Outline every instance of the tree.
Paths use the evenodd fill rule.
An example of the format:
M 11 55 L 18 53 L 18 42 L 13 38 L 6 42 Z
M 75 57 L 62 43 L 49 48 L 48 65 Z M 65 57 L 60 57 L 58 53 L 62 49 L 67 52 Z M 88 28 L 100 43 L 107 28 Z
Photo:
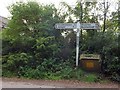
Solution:
M 35 44 L 37 38 L 42 37 L 54 36 L 56 40 L 61 38 L 61 32 L 57 30 L 54 29 L 54 24 L 59 21 L 61 20 L 56 11 L 57 11 L 54 6 L 55 5 L 48 5 L 44 6 L 40 5 L 36 2 L 30 2 L 26 3 L 20 2 L 21 3 L 13 4 L 13 5 L 9 7 L 9 9 L 12 15 L 11 19 L 8 25 L 8 29 L 5 30 L 6 35 L 2 36 L 7 40 L 8 38 L 11 44 L 12 43 L 14 48 L 15 45 L 17 51 L 18 48 L 18 52 L 21 48 L 22 50 L 25 49 L 27 51 L 31 49 L 32 50 L 34 49 L 30 48 Z
M 44 61 L 44 59 L 56 58 L 57 55 L 60 50 L 60 46 L 61 44 L 60 39 L 62 38 L 61 31 L 55 29 L 54 27 L 55 23 L 62 21 L 62 20 L 57 12 L 57 9 L 53 6 L 55 5 L 44 5 L 46 6 L 40 5 L 36 2 L 28 2 L 26 3 L 20 2 L 15 4 L 14 4 L 11 6 L 9 6 L 9 9 L 12 15 L 11 19 L 8 24 L 8 28 L 7 28 L 2 32 L 3 36 L 2 40 L 3 40 L 3 62 L 3 69 L 9 70 L 14 72 L 13 67 L 15 70 L 16 71 L 21 72 L 21 67 L 25 68 L 26 66 L 28 67 L 35 68 L 39 65 Z M 21 58 L 23 58 L 22 62 L 22 66 L 21 63 Z M 15 65 L 19 67 L 14 68 Z M 9 68 L 10 67 L 12 68 Z
M 28 77 L 30 74 L 30 78 L 34 77 L 35 78 L 39 78 L 48 76 L 48 78 L 50 78 L 55 75 L 60 75 L 60 73 L 65 73 L 65 77 L 69 77 L 68 74 L 72 74 L 71 73 L 74 66 L 73 60 L 74 62 L 74 58 L 71 54 L 75 52 L 75 35 L 73 31 L 67 30 L 64 32 L 66 33 L 63 38 L 62 34 L 63 30 L 55 30 L 54 25 L 55 23 L 62 22 L 74 22 L 74 19 L 80 20 L 83 22 L 99 22 L 99 20 L 97 14 L 92 14 L 93 10 L 97 10 L 102 9 L 97 7 L 97 3 L 95 2 L 86 2 L 82 4 L 78 2 L 77 2 L 75 7 L 72 7 L 65 3 L 61 3 L 63 4 L 62 9 L 66 8 L 64 12 L 62 13 L 61 14 L 61 10 L 57 10 L 54 6 L 55 5 L 40 5 L 36 2 L 26 2 L 28 3 L 19 2 L 9 7 L 9 9 L 12 15 L 10 22 L 9 20 L 8 28 L 2 31 L 3 39 L 2 37 L 3 43 L 3 57 L 2 63 L 3 71 L 4 73 L 9 72 L 14 72 L 15 74 Z M 104 71 L 112 78 L 116 80 L 120 81 L 119 74 L 120 70 L 119 66 L 120 62 L 119 55 L 119 37 L 120 33 L 118 33 L 119 31 L 119 25 L 117 20 L 114 20 L 119 18 L 118 12 L 114 10 L 108 19 L 106 16 L 105 33 L 101 30 L 97 31 L 92 30 L 92 29 L 88 31 L 83 30 L 82 35 L 81 47 L 82 53 L 96 53 L 100 54 L 102 58 Z M 66 70 L 68 71 L 67 74 Z M 103 27 L 103 25 L 100 26 Z
M 65 18 L 69 19 L 68 20 L 68 22 L 76 22 L 74 21 L 75 19 L 81 21 L 79 22 L 84 22 L 89 23 L 89 22 L 93 23 L 94 22 L 98 22 L 97 17 L 97 15 L 93 14 L 93 16 L 91 12 L 94 12 L 92 10 L 94 9 L 97 3 L 98 2 L 84 2 L 80 1 L 82 2 L 77 1 L 75 6 L 73 7 L 64 2 L 60 3 L 62 4 L 62 8 L 64 8 L 68 10 L 64 12 Z M 85 30 L 84 33 L 81 29 L 80 41 L 80 45 L 81 49 L 80 50 L 84 48 L 84 40 L 82 39 L 86 38 L 84 34 Z M 89 31 L 85 31 L 87 32 L 87 36 L 88 38 L 91 37 L 91 38 L 95 35 L 93 34 L 97 31 L 91 30 L 87 30 Z M 74 33 L 72 32 L 70 33 L 68 33 L 68 35 L 72 33 Z M 71 41 L 73 37 L 68 37 L 71 38 Z M 75 41 L 71 42 L 71 43 L 75 43 L 73 42 Z M 75 39 L 75 34 L 74 37 Z

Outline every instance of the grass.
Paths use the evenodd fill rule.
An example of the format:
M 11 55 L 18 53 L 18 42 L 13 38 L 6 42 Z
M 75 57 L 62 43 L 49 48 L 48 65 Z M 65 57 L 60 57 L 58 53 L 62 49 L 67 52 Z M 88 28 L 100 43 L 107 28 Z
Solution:
M 100 82 L 101 83 L 106 82 L 106 79 L 105 81 L 101 75 L 97 73 L 98 74 L 94 73 L 90 73 L 89 71 L 89 73 L 84 71 L 80 68 L 75 69 L 68 68 L 64 69 L 62 69 L 64 70 L 59 73 L 55 72 L 57 73 L 49 72 L 43 72 L 43 75 L 41 71 L 39 71 L 33 70 L 31 74 L 31 70 L 27 70 L 24 75 L 19 76 L 22 77 L 23 77 L 31 79 L 41 79 L 56 80 L 64 80 L 62 79 L 69 80 L 77 80 L 85 82 L 91 82 L 89 83 L 94 82 Z M 12 77 L 17 76 L 15 74 L 9 71 L 4 71 L 3 74 L 4 77 Z M 28 76 L 25 76 L 26 75 Z
M 98 78 L 98 76 L 94 74 L 88 74 L 81 78 L 82 81 L 89 82 L 95 82 L 99 81 Z

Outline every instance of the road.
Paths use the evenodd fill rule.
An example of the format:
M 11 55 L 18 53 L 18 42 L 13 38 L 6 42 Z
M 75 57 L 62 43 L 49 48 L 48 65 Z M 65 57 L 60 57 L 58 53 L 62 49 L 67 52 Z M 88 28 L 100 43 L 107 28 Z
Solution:
M 11 78 L 2 78 L 2 88 L 119 88 L 120 84 L 110 82 L 104 83 L 106 82 L 102 83 L 94 83 L 82 82 L 75 80 L 31 80 L 27 79 Z

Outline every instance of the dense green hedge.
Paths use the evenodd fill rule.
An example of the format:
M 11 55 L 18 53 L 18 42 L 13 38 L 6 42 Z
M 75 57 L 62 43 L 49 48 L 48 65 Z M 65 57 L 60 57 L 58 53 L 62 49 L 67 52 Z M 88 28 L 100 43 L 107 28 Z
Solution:
M 62 35 L 62 30 L 56 30 L 54 27 L 55 23 L 62 22 L 64 22 L 64 15 L 62 16 L 59 14 L 53 5 L 48 5 L 44 6 L 39 4 L 35 2 L 29 2 L 27 3 L 19 3 L 15 4 L 10 7 L 10 12 L 12 13 L 12 17 L 10 21 L 9 22 L 8 26 L 9 27 L 4 30 L 2 30 L 2 34 L 3 38 L 1 39 L 3 43 L 2 48 L 2 60 L 3 76 L 14 76 L 30 78 L 41 79 L 75 79 L 87 81 L 97 81 L 98 77 L 95 75 L 90 74 L 90 75 L 87 74 L 79 68 L 75 69 L 75 34 L 72 33 L 74 32 L 68 32 L 65 38 Z M 119 52 L 120 52 L 118 41 L 120 41 L 114 30 L 108 30 L 105 32 L 99 31 L 99 32 L 91 30 L 91 31 L 84 32 L 81 38 L 82 38 L 80 42 L 80 49 L 81 53 L 92 53 L 92 54 L 96 53 L 101 55 L 102 61 L 102 70 L 104 74 L 114 80 L 120 81 L 120 56 Z

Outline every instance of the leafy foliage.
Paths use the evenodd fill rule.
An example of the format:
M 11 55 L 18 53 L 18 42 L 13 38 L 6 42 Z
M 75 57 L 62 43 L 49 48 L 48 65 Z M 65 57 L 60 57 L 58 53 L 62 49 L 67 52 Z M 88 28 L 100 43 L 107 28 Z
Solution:
M 90 15 L 93 7 L 97 7 L 97 3 L 87 2 L 84 3 L 83 6 L 77 2 L 75 7 L 73 8 L 64 2 L 62 4 L 62 9 L 66 8 L 68 10 L 61 14 L 60 11 L 55 8 L 54 5 L 41 5 L 36 2 L 26 2 L 28 3 L 19 2 L 9 7 L 9 9 L 12 15 L 10 22 L 9 20 L 8 28 L 4 29 L 0 34 L 2 33 L 2 39 L 1 37 L 3 43 L 2 48 L 2 58 L 3 76 L 14 76 L 30 78 L 41 79 L 51 79 L 55 80 L 60 79 L 76 79 L 91 82 L 95 82 L 98 80 L 98 76 L 93 74 L 87 74 L 82 70 L 80 68 L 74 69 L 75 63 L 75 45 L 76 43 L 75 38 L 75 33 L 71 31 L 67 30 L 63 33 L 65 33 L 64 37 L 62 36 L 63 30 L 57 30 L 53 27 L 55 23 L 62 22 L 74 22 L 74 18 L 81 21 L 82 22 L 97 22 L 99 21 L 97 15 L 93 14 L 92 16 Z M 113 20 L 118 18 L 117 12 L 113 12 L 111 16 L 111 19 L 108 18 L 106 22 L 107 27 L 104 34 L 102 30 L 97 31 L 91 30 L 87 31 L 85 30 L 81 31 L 80 46 L 80 53 L 97 53 L 101 55 L 102 59 L 102 69 L 104 74 L 108 76 L 114 80 L 120 81 L 120 73 L 119 75 L 120 69 L 120 53 L 119 55 L 120 49 L 119 50 L 120 45 L 119 43 L 120 39 L 119 37 L 120 35 L 117 22 L 118 21 Z M 82 10 L 83 7 L 83 12 Z M 79 16 L 81 15 L 82 17 Z

